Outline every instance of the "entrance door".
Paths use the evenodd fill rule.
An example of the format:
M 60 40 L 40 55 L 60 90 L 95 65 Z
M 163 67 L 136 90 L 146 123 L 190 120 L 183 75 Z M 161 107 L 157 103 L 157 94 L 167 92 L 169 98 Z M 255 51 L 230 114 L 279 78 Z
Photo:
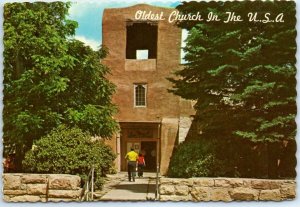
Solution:
M 157 153 L 157 146 L 156 141 L 142 141 L 141 144 L 141 152 L 144 154 L 145 160 L 146 165 L 144 169 L 146 170 L 144 171 L 156 171 L 156 167 Z
M 121 144 L 120 149 L 121 147 L 121 170 L 126 172 L 127 168 L 127 162 L 125 156 L 130 150 L 132 147 L 137 153 L 141 153 L 145 155 L 146 171 L 156 171 L 156 164 L 159 150 L 159 143 L 160 127 L 159 123 L 129 123 L 121 123 L 121 135 L 120 140 Z

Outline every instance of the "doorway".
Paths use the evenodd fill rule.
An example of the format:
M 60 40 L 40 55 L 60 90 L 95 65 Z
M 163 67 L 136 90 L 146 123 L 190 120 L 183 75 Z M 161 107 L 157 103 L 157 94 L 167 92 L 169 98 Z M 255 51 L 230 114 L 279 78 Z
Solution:
M 121 125 L 121 134 L 120 138 L 121 146 L 121 171 L 127 171 L 127 161 L 125 158 L 125 156 L 130 150 L 132 148 L 138 153 L 144 154 L 145 158 L 146 165 L 144 169 L 149 172 L 156 172 L 156 164 L 159 159 L 159 146 L 160 138 L 159 140 L 160 132 L 160 127 L 159 123 L 138 123 L 122 122 Z
M 156 167 L 157 153 L 157 145 L 155 141 L 142 141 L 141 144 L 141 152 L 144 154 L 145 160 L 146 165 L 144 169 L 146 171 L 152 171 L 150 172 L 156 171 Z

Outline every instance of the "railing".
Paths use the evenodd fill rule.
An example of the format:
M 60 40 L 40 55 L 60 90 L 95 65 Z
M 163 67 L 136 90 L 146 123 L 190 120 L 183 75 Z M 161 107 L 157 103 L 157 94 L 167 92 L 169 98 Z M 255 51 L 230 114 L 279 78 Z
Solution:
M 94 193 L 94 167 L 92 167 L 91 170 L 90 170 L 85 183 L 83 187 L 83 195 L 81 199 L 81 201 L 93 201 L 94 197 L 93 199 Z

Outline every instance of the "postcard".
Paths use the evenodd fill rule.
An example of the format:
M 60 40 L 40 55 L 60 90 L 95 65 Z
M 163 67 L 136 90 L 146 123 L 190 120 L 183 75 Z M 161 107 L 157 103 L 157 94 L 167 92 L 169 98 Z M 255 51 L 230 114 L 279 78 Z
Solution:
M 158 202 L 169 201 L 192 202 L 276 201 L 282 203 L 296 198 L 296 59 L 296 3 L 292 1 L 115 1 L 56 1 L 42 2 L 8 1 L 1 4 L 3 12 L 3 199 L 5 203 L 24 202 L 70 202 L 139 201 Z

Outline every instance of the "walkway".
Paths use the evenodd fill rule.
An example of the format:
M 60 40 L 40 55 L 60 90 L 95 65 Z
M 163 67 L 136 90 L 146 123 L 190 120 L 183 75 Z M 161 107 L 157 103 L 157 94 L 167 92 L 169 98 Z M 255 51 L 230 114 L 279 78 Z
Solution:
M 127 174 L 123 172 L 116 174 L 113 178 L 115 181 L 117 177 L 120 181 L 120 182 L 111 187 L 111 189 L 105 194 L 98 199 L 96 200 L 105 201 L 139 201 L 154 200 L 155 198 L 156 181 L 155 180 L 155 173 L 144 173 L 144 177 L 140 178 L 136 178 L 135 182 L 129 182 L 127 178 Z

